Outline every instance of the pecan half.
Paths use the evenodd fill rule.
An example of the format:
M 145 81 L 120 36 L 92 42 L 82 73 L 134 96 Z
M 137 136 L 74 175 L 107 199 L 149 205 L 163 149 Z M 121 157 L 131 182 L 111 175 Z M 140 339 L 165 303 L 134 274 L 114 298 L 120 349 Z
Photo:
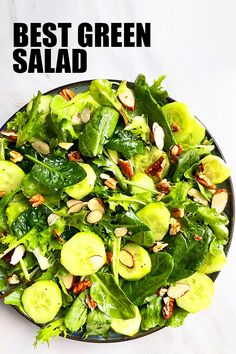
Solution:
M 169 297 L 166 297 L 163 299 L 165 304 L 163 308 L 162 309 L 162 313 L 163 317 L 167 320 L 173 315 L 173 311 L 175 303 L 174 299 L 173 299 Z
M 10 161 L 15 162 L 13 163 L 21 162 L 23 159 L 23 155 L 22 155 L 18 152 L 14 150 L 11 150 L 10 153 Z
M 184 216 L 184 209 L 182 208 L 174 208 L 172 211 L 172 215 L 176 218 L 183 218 Z
M 162 154 L 159 159 L 155 161 L 152 165 L 148 167 L 145 171 L 146 174 L 160 178 L 161 178 L 161 174 L 163 171 L 166 163 L 165 160 L 164 156 Z
M 116 188 L 117 183 L 118 183 L 115 178 L 110 178 L 106 180 L 105 180 L 104 184 L 110 189 L 115 190 Z
M 171 189 L 171 185 L 170 184 L 167 180 L 168 179 L 164 179 L 160 181 L 156 186 L 157 190 L 161 193 L 167 194 L 169 193 Z
M 65 99 L 69 101 L 70 100 L 76 95 L 75 92 L 69 89 L 64 89 L 58 94 L 60 95 Z
M 170 160 L 171 163 L 175 163 L 178 159 L 178 157 L 182 154 L 183 150 L 182 145 L 178 144 L 174 145 L 172 145 L 169 150 Z
M 68 155 L 68 157 L 69 161 L 82 162 L 82 160 L 79 152 L 77 151 L 71 151 Z
M 82 280 L 84 281 L 80 281 L 77 283 L 73 284 L 73 293 L 76 295 L 82 292 L 88 288 L 91 287 L 92 283 L 92 281 L 90 280 Z
M 17 275 L 16 274 L 12 274 L 12 275 L 6 278 L 6 280 L 9 284 L 14 285 L 19 283 L 20 281 Z
M 216 189 L 216 187 L 210 180 L 210 179 L 205 176 L 204 173 L 205 168 L 203 163 L 200 163 L 198 167 L 198 169 L 196 173 L 195 178 L 197 181 L 199 183 L 208 189 Z
M 168 246 L 168 243 L 165 243 L 161 241 L 157 241 L 152 247 L 153 248 L 151 248 L 154 253 L 160 252 L 161 251 Z
M 113 255 L 112 252 L 107 251 L 106 253 L 107 263 L 110 264 L 112 263 L 112 259 Z
M 118 162 L 119 165 L 123 174 L 127 177 L 130 178 L 134 176 L 134 172 L 131 162 L 129 160 L 125 160 L 119 159 Z
M 4 136 L 9 142 L 16 142 L 17 138 L 17 133 L 14 131 L 4 131 L 4 130 L 0 132 L 0 134 Z
M 174 236 L 175 235 L 179 232 L 181 228 L 181 224 L 180 223 L 177 219 L 173 218 L 171 218 L 170 221 L 170 227 L 169 234 Z
M 32 207 L 37 207 L 42 204 L 43 204 L 45 200 L 44 197 L 39 194 L 35 194 L 37 195 L 32 196 L 29 201 L 32 205 Z
M 5 191 L 0 191 L 0 198 L 1 198 L 7 193 Z
M 93 311 L 97 306 L 97 303 L 93 300 L 92 299 L 90 295 L 88 294 L 87 293 L 86 298 L 85 300 L 87 305 L 89 309 Z
M 172 132 L 176 132 L 180 131 L 180 126 L 176 123 L 175 122 L 171 124 L 171 128 Z

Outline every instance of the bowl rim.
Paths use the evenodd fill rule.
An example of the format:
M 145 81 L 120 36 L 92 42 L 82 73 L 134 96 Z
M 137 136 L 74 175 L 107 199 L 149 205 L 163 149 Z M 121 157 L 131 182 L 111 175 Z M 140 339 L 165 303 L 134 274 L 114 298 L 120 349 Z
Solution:
M 121 335 L 121 337 L 117 337 L 105 339 L 101 337 L 98 337 L 102 339 L 92 338 L 84 339 L 83 337 L 77 336 L 72 334 L 65 337 L 61 333 L 59 336 L 64 338 L 87 343 L 111 343 L 124 342 L 141 338 L 154 333 L 166 327 L 165 325 L 161 327 L 157 326 L 146 331 L 139 332 L 133 336 L 129 336 Z M 231 175 L 227 180 L 230 190 L 228 203 L 230 211 L 228 229 L 229 227 L 229 236 L 227 245 L 224 246 L 224 250 L 227 257 L 231 244 L 233 238 L 235 222 L 235 196 L 233 184 Z M 94 78 L 70 83 L 59 86 L 49 90 L 43 93 L 43 95 L 51 94 L 55 94 L 56 91 L 60 92 L 62 89 L 69 88 L 69 89 L 80 86 L 89 86 L 92 81 L 97 79 Z M 201 121 L 200 119 L 195 116 L 196 119 L 203 125 L 206 130 L 206 132 L 213 141 L 215 147 L 216 155 L 221 157 L 225 161 L 224 156 L 216 141 L 212 135 Z M 20 315 L 38 327 L 42 328 L 44 326 L 36 323 L 16 306 L 11 305 Z M 9 121 L 10 121 L 15 117 L 16 113 L 25 110 L 27 103 L 16 111 L 8 120 L 4 122 L 0 130 L 4 129 Z M 221 271 L 219 271 L 209 275 L 214 282 Z M 106 79 L 109 81 L 116 83 L 120 83 L 124 80 L 116 79 Z M 167 102 L 170 103 L 178 101 L 167 96 Z M 127 81 L 128 86 L 132 87 L 135 82 Z

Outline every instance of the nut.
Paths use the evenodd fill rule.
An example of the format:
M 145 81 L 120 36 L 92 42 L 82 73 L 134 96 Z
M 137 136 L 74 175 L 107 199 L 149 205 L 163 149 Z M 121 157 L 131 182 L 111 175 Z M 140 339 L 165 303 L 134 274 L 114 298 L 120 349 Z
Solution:
M 125 227 L 119 227 L 115 229 L 114 232 L 115 236 L 117 237 L 121 237 L 125 236 L 128 232 L 128 229 Z
M 73 143 L 66 142 L 62 142 L 58 144 L 60 147 L 66 150 L 68 150 L 75 144 Z
M 83 202 L 82 201 L 74 199 L 71 199 L 67 201 L 67 205 L 69 209 L 70 208 L 75 205 L 79 203 L 79 204 Z
M 10 264 L 15 265 L 21 260 L 24 255 L 25 251 L 25 249 L 24 245 L 20 244 L 22 245 L 18 245 L 15 249 L 11 257 Z
M 78 125 L 82 123 L 81 120 L 81 119 L 78 113 L 76 113 L 72 118 L 72 125 Z
M 83 124 L 84 122 L 84 124 L 88 123 L 89 119 L 90 121 L 91 116 L 91 112 L 89 108 L 85 108 L 82 112 L 80 116 L 80 118 Z
M 130 178 L 134 176 L 134 172 L 131 162 L 129 160 L 125 160 L 119 159 L 118 161 L 118 165 L 119 165 L 123 174 L 128 178 Z
M 61 275 L 61 277 L 60 277 L 64 285 L 67 290 L 71 289 L 73 284 L 74 278 L 75 277 L 71 274 L 64 274 L 66 275 Z
M 112 252 L 107 251 L 106 253 L 107 263 L 110 264 L 112 263 L 112 259 L 113 255 Z
M 64 99 L 69 101 L 70 100 L 76 95 L 75 92 L 69 89 L 64 89 L 58 94 L 61 95 Z
M 5 191 L 0 191 L 0 198 L 1 198 L 7 193 Z
M 64 243 L 64 241 L 62 237 L 60 235 L 56 229 L 53 229 L 53 233 L 58 240 L 59 242 Z
M 82 162 L 82 160 L 78 151 L 71 151 L 68 155 L 68 157 L 69 161 Z
M 96 210 L 92 211 L 88 214 L 86 219 L 88 223 L 93 224 L 97 223 L 98 222 L 102 219 L 103 215 L 103 213 L 99 210 Z
M 157 201 L 161 201 L 163 198 L 164 196 L 165 198 L 165 193 L 158 193 L 156 196 Z
M 97 303 L 93 300 L 92 299 L 90 295 L 88 294 L 87 293 L 85 301 L 89 309 L 92 311 L 97 307 Z
M 29 201 L 32 205 L 32 207 L 37 207 L 45 202 L 45 201 L 44 197 L 39 194 L 35 194 L 37 195 L 32 196 Z
M 49 145 L 45 142 L 40 140 L 36 140 L 31 144 L 34 149 L 35 150 L 39 153 L 43 155 L 48 155 L 50 153 L 50 149 Z
M 9 142 L 16 142 L 17 140 L 17 133 L 14 131 L 6 131 L 2 130 L 4 131 L 0 131 L 0 134 L 4 136 Z
M 190 190 L 189 188 L 188 195 L 193 198 L 194 201 L 206 206 L 208 205 L 208 201 L 207 200 L 201 193 L 201 192 L 194 188 L 191 188 Z
M 110 178 L 111 178 L 111 176 L 105 173 L 101 173 L 100 176 L 100 178 L 106 180 Z
M 131 269 L 134 268 L 134 258 L 132 254 L 128 251 L 124 249 L 123 248 L 120 252 L 120 254 L 119 261 L 125 266 Z
M 21 162 L 23 159 L 23 155 L 22 155 L 18 152 L 14 150 L 11 150 L 10 153 L 10 161 L 15 162 L 13 163 Z
M 97 269 L 101 268 L 104 264 L 104 257 L 103 257 L 99 255 L 95 255 L 95 256 L 90 257 L 90 261 L 92 262 L 94 268 Z
M 110 178 L 106 180 L 105 180 L 104 184 L 110 189 L 115 190 L 116 188 L 117 183 L 118 183 L 115 178 L 111 178 L 113 177 Z
M 173 218 L 171 218 L 170 221 L 170 227 L 169 234 L 171 235 L 175 235 L 179 232 L 181 228 L 181 224 L 180 223 L 177 219 Z
M 20 281 L 17 275 L 16 274 L 12 274 L 12 275 L 6 278 L 6 280 L 9 284 L 14 285 L 19 283 Z
M 196 172 L 195 178 L 197 181 L 199 183 L 208 189 L 216 189 L 216 186 L 211 182 L 209 178 L 204 175 L 204 173 L 205 167 L 203 163 L 200 163 L 198 167 L 197 174 Z
M 157 294 L 158 296 L 163 297 L 167 292 L 167 288 L 160 288 L 159 290 L 158 288 Z
M 152 127 L 153 135 L 155 143 L 158 149 L 162 150 L 164 146 L 164 136 L 165 136 L 163 128 L 156 122 L 154 122 Z
M 177 299 L 181 297 L 187 293 L 187 292 L 191 290 L 191 289 L 190 285 L 181 283 L 176 283 L 175 285 L 171 285 L 168 289 L 167 294 L 170 298 L 175 299 Z
M 194 236 L 194 240 L 199 241 L 200 241 L 204 238 L 202 236 L 195 234 Z
M 152 250 L 155 254 L 156 253 L 161 251 L 168 246 L 168 243 L 164 243 L 164 242 L 159 241 L 155 243 L 152 247 Z
M 59 216 L 53 213 L 52 213 L 48 216 L 47 221 L 48 225 L 51 226 L 56 223 L 56 222 L 59 218 Z
M 90 199 L 88 203 L 88 207 L 90 211 L 98 210 L 103 213 L 104 215 L 105 211 L 104 205 L 101 199 L 97 198 L 94 198 Z
M 178 218 L 183 218 L 185 213 L 184 214 L 184 209 L 182 208 L 174 208 L 172 211 L 172 213 L 173 217 Z
M 227 204 L 228 200 L 228 193 L 226 189 L 218 189 L 215 193 L 212 198 L 211 208 L 214 208 L 218 214 L 222 213 L 224 210 Z
M 164 299 L 163 297 L 163 300 L 165 304 L 163 308 L 162 309 L 162 313 L 163 317 L 167 320 L 173 315 L 173 311 L 175 303 L 175 300 L 169 297 L 165 297 Z
M 175 163 L 178 159 L 178 158 L 181 154 L 183 151 L 182 145 L 178 144 L 176 145 L 172 145 L 169 150 L 170 160 L 171 163 Z
M 82 292 L 88 288 L 92 286 L 92 281 L 90 280 L 83 280 L 85 281 L 80 281 L 74 284 L 73 287 L 73 293 L 76 295 Z
M 80 211 L 83 207 L 87 205 L 87 202 L 78 201 L 78 202 L 73 205 L 68 209 L 67 213 L 71 214 L 72 213 L 76 213 Z
M 171 185 L 170 184 L 167 180 L 168 179 L 164 179 L 162 180 L 158 183 L 156 187 L 158 191 L 162 193 L 167 194 L 169 193 L 171 189 Z
M 160 178 L 161 178 L 161 174 L 164 170 L 166 163 L 164 156 L 162 154 L 159 159 L 155 161 L 152 165 L 145 170 L 145 172 L 146 174 Z
M 175 122 L 171 124 L 171 128 L 172 132 L 176 132 L 180 131 L 180 126 L 176 123 Z

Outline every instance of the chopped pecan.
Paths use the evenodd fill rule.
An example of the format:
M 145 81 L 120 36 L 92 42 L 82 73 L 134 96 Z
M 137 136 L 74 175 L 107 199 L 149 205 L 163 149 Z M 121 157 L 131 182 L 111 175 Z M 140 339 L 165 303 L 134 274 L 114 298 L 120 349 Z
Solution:
M 91 287 L 92 283 L 92 281 L 90 280 L 82 280 L 84 281 L 80 281 L 77 283 L 73 284 L 73 293 L 76 295 L 82 292 L 88 288 Z
M 10 275 L 12 276 L 7 277 L 6 281 L 10 284 L 13 285 L 18 284 L 20 281 L 17 275 L 15 274 Z
M 16 142 L 17 138 L 17 133 L 14 131 L 4 131 L 4 130 L 0 132 L 0 134 L 4 136 L 9 142 Z
M 169 150 L 170 160 L 171 163 L 175 163 L 178 159 L 178 157 L 182 154 L 183 150 L 182 145 L 178 144 L 176 145 L 172 145 Z
M 216 186 L 211 182 L 209 178 L 204 175 L 204 172 L 205 168 L 203 163 L 200 163 L 197 170 L 195 177 L 196 181 L 208 189 L 216 189 Z
M 37 195 L 32 196 L 29 201 L 32 205 L 32 207 L 37 207 L 42 204 L 43 204 L 45 200 L 44 197 L 39 194 L 35 194 Z
M 194 234 L 194 240 L 199 241 L 201 241 L 203 239 L 202 236 L 196 234 L 195 236 Z
M 134 176 L 134 172 L 131 162 L 129 160 L 125 160 L 119 159 L 118 162 L 119 165 L 123 174 L 128 178 L 130 178 Z
M 3 260 L 8 263 L 11 261 L 11 258 L 14 252 L 14 250 L 13 250 L 11 251 L 10 251 L 2 257 Z
M 86 296 L 86 300 L 85 300 L 87 305 L 90 310 L 94 310 L 97 306 L 97 303 L 93 300 L 92 299 L 90 295 L 88 293 Z
M 116 184 L 118 183 L 115 178 L 110 178 L 106 180 L 105 180 L 104 184 L 109 188 L 113 190 L 117 189 L 116 188 Z
M 106 253 L 107 263 L 110 264 L 112 263 L 112 259 L 113 255 L 112 252 L 107 251 Z
M 63 238 L 60 236 L 56 229 L 53 229 L 53 232 L 55 236 L 58 240 L 60 242 L 64 242 Z
M 21 162 L 23 159 L 23 155 L 22 155 L 18 152 L 14 150 L 11 150 L 10 153 L 10 161 L 15 162 L 13 163 Z
M 172 211 L 172 215 L 176 218 L 182 218 L 184 215 L 184 209 L 182 208 L 174 208 Z
M 159 288 L 157 291 L 157 295 L 161 297 L 163 297 L 167 292 L 167 288 Z
M 171 128 L 172 132 L 176 132 L 180 131 L 180 126 L 176 123 L 175 122 L 171 124 Z
M 166 297 L 163 299 L 165 304 L 163 308 L 162 309 L 162 314 L 165 319 L 166 320 L 167 320 L 173 315 L 173 311 L 175 303 L 174 299 L 173 299 L 169 297 Z
M 146 174 L 160 178 L 163 171 L 166 163 L 165 160 L 164 156 L 162 154 L 159 159 L 155 161 L 152 165 L 148 167 L 145 171 Z
M 170 221 L 170 227 L 169 234 L 171 235 L 175 235 L 179 232 L 181 228 L 181 224 L 180 223 L 177 219 L 173 218 L 171 218 Z
M 59 94 L 65 99 L 69 101 L 70 100 L 76 95 L 75 92 L 69 89 L 63 89 Z
M 69 161 L 82 162 L 82 160 L 79 152 L 77 151 L 71 151 L 68 155 L 68 157 Z
M 168 243 L 165 243 L 161 241 L 157 241 L 152 247 L 153 248 L 151 248 L 154 253 L 160 252 L 161 251 L 168 246 Z
M 158 183 L 156 187 L 159 192 L 162 193 L 167 194 L 169 193 L 171 189 L 171 185 L 170 184 L 167 180 L 168 179 L 164 179 L 162 180 Z
M 0 198 L 1 198 L 7 193 L 5 191 L 0 191 Z

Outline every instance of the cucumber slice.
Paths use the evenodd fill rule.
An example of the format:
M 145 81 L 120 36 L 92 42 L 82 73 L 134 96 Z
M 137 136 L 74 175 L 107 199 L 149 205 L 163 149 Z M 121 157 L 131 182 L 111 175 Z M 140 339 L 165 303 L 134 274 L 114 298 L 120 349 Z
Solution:
M 201 143 L 205 136 L 205 129 L 199 121 L 194 117 L 192 120 L 191 127 L 192 125 L 192 131 L 190 135 L 183 141 L 183 146 L 184 144 L 193 145 L 197 145 Z
M 148 253 L 144 248 L 137 244 L 133 243 L 127 243 L 122 249 L 120 253 L 120 259 L 118 267 L 118 271 L 121 276 L 122 277 L 127 280 L 132 281 L 138 280 L 142 278 L 150 272 L 151 268 L 151 261 L 150 257 Z
M 201 159 L 199 163 L 202 163 L 204 166 L 204 171 L 203 173 L 212 183 L 217 184 L 221 183 L 227 179 L 230 175 L 231 172 L 229 167 L 226 164 L 220 157 L 213 155 L 209 155 Z
M 22 302 L 25 312 L 32 318 L 34 322 L 40 324 L 44 324 L 48 322 L 53 320 L 61 307 L 62 303 L 62 299 L 61 292 L 57 284 L 50 280 L 41 280 L 36 282 L 25 290 L 22 296 Z
M 206 275 L 200 272 L 197 272 L 189 277 L 178 282 L 178 283 L 189 284 L 191 288 L 186 294 L 176 300 L 177 305 L 190 313 L 194 313 L 205 309 L 210 306 L 214 293 L 214 284 L 212 280 Z
M 140 173 L 145 173 L 145 170 L 149 167 L 162 156 L 164 156 L 165 160 L 165 166 L 163 171 L 161 175 L 161 179 L 165 177 L 169 170 L 170 165 L 168 157 L 166 153 L 160 150 L 157 147 L 153 146 L 150 148 L 145 148 L 145 150 L 144 154 L 137 154 L 133 157 L 133 161 L 136 174 L 137 173 L 142 172 Z
M 84 169 L 87 174 L 86 178 L 74 185 L 66 187 L 65 192 L 71 197 L 75 199 L 79 200 L 83 198 L 90 193 L 91 193 L 94 187 L 96 176 L 95 172 L 89 164 L 81 163 L 80 162 L 80 166 L 84 168 Z
M 156 189 L 155 184 L 153 181 L 153 179 L 148 176 L 144 173 L 138 172 L 135 176 L 131 178 L 131 181 L 140 185 L 147 188 L 154 190 Z M 144 193 L 144 190 L 140 188 L 135 186 L 131 186 L 130 189 L 131 193 L 134 194 Z M 151 193 L 145 192 L 148 194 L 153 195 L 153 193 Z
M 68 270 L 70 274 L 77 276 L 84 276 L 92 274 L 99 270 L 106 262 L 106 255 L 104 245 L 102 239 L 93 232 L 79 232 L 63 245 L 61 252 L 61 264 Z
M 207 259 L 205 263 L 199 269 L 199 271 L 205 274 L 209 274 L 220 271 L 226 265 L 227 261 L 227 259 L 224 253 L 222 252 L 221 254 L 217 255 L 213 255 L 210 253 L 208 253 Z
M 135 306 L 136 314 L 134 318 L 128 320 L 118 319 L 112 319 L 111 324 L 111 326 L 112 330 L 119 334 L 127 335 L 128 336 L 132 336 L 138 333 L 140 327 L 141 321 L 141 316 L 139 310 L 137 306 Z
M 5 192 L 7 194 L 16 189 L 20 187 L 21 183 L 22 180 L 25 174 L 23 170 L 18 166 L 14 163 L 9 161 L 0 161 L 0 182 L 1 180 L 0 186 L 0 190 L 1 192 Z
M 132 241 L 136 242 L 142 245 L 148 246 L 152 246 L 156 241 L 161 241 L 168 231 L 169 227 L 170 217 L 170 213 L 163 203 L 150 203 L 136 213 L 137 217 L 143 221 L 150 229 L 149 231 L 140 232 L 132 236 Z

